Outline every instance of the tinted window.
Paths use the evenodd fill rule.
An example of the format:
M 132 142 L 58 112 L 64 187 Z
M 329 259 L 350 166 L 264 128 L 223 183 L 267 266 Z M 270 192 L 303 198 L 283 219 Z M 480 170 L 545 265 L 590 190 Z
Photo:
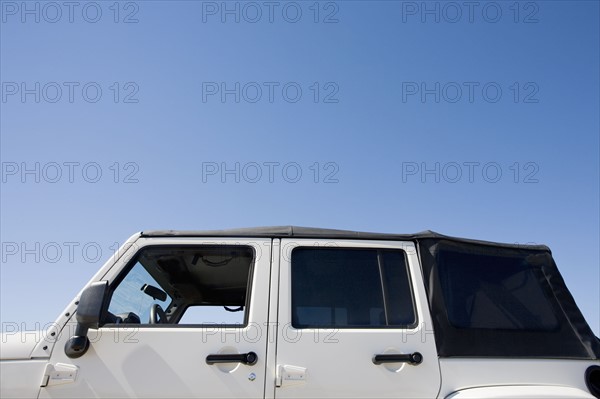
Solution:
M 452 325 L 461 328 L 542 330 L 551 330 L 558 327 L 558 322 L 549 299 L 552 294 L 549 286 L 541 270 L 530 263 L 526 257 L 497 256 L 443 251 L 439 253 L 440 277 L 449 320 Z
M 292 325 L 297 328 L 310 327 L 405 327 L 415 323 L 415 315 L 405 253 L 399 250 L 356 249 L 342 248 L 295 248 L 292 253 Z

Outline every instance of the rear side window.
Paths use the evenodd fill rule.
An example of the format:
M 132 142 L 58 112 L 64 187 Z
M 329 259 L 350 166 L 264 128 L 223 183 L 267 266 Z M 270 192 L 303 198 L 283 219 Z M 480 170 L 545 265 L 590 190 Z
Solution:
M 449 321 L 454 327 L 462 328 L 547 331 L 557 329 L 559 324 L 551 304 L 552 292 L 541 270 L 530 263 L 526 257 L 513 257 L 443 251 L 439 254 L 441 281 Z
M 298 247 L 292 251 L 292 325 L 296 328 L 320 327 L 325 328 L 383 328 L 387 327 L 404 328 L 416 325 L 416 320 L 413 299 L 405 253 L 401 250 L 373 249 Z
M 419 245 L 424 280 L 429 300 L 438 353 L 440 357 L 511 357 L 583 359 L 598 358 L 600 344 L 587 325 L 568 290 L 549 251 L 543 247 L 524 247 L 497 245 L 472 241 L 441 239 L 436 237 L 420 240 Z

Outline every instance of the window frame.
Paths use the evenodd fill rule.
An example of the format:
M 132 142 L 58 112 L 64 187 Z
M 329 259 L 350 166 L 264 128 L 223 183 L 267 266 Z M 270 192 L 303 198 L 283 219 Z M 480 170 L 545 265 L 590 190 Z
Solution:
M 144 251 L 160 248 L 187 248 L 210 247 L 242 247 L 250 250 L 252 255 L 246 288 L 246 297 L 244 307 L 244 324 L 227 324 L 215 323 L 193 324 L 179 324 L 179 320 L 183 317 L 187 308 L 195 305 L 188 305 L 182 308 L 182 310 L 176 309 L 173 315 L 176 317 L 177 323 L 161 323 L 157 324 L 143 323 L 114 323 L 108 322 L 102 323 L 101 327 L 118 328 L 193 328 L 237 328 L 241 329 L 246 328 L 251 324 L 249 320 L 255 269 L 257 260 L 256 249 L 249 243 L 240 243 L 236 242 L 228 243 L 219 243 L 208 242 L 204 243 L 188 243 L 184 244 L 180 243 L 166 244 L 167 243 L 145 245 L 138 248 L 125 265 L 116 275 L 109 284 L 108 293 L 108 301 L 109 307 L 112 300 L 113 294 L 117 288 L 138 262 L 141 255 Z M 171 306 L 172 302 L 168 305 Z

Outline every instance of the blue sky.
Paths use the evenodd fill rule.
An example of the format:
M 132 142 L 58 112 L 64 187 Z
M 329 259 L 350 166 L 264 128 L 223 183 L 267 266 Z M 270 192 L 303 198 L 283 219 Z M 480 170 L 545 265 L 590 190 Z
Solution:
M 598 1 L 474 2 L 471 10 L 461 2 L 345 1 L 250 2 L 152 1 L 122 2 L 75 2 L 71 10 L 61 3 L 0 1 L 1 155 L 2 162 L 0 303 L 2 323 L 23 323 L 27 329 L 51 321 L 119 245 L 135 231 L 154 229 L 205 229 L 286 224 L 383 232 L 409 233 L 429 229 L 452 235 L 514 243 L 543 243 L 549 245 L 570 290 L 596 334 L 600 334 L 599 49 L 599 5 Z

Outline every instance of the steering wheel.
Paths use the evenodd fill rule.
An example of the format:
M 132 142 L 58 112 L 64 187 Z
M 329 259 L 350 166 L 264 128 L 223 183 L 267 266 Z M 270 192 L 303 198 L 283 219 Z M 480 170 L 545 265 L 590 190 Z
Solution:
M 227 306 L 223 306 L 226 311 L 231 312 L 236 312 L 243 311 L 243 306 L 240 306 L 236 308 L 231 308 Z
M 152 324 L 163 324 L 167 322 L 167 318 L 165 313 L 161 306 L 159 304 L 155 304 L 151 307 L 150 312 L 150 318 L 149 323 Z

